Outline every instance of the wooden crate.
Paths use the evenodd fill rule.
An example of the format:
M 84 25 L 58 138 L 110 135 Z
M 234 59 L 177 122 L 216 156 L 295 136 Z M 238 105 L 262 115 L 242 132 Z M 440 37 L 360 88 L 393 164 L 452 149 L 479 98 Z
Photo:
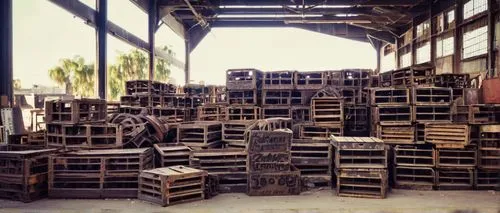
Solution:
M 492 170 L 476 169 L 474 173 L 475 174 L 474 181 L 474 188 L 480 190 L 497 190 L 499 189 L 500 179 L 500 172 L 497 170 Z
M 255 125 L 258 130 L 265 131 L 271 131 L 280 130 L 284 131 L 293 129 L 292 128 L 292 119 L 290 118 L 277 117 L 273 118 L 269 118 L 260 120 L 257 121 Z
M 84 150 L 49 156 L 49 166 L 48 193 L 50 198 L 119 198 L 137 198 L 138 178 L 140 171 L 153 168 L 153 150 L 149 148 L 140 148 L 136 149 L 119 149 L 97 150 Z
M 344 106 L 344 136 L 368 136 L 369 131 L 370 127 L 369 120 L 369 108 L 365 105 L 355 105 L 351 106 Z
M 343 82 L 342 79 L 342 71 L 340 70 L 332 70 L 327 72 L 328 77 L 327 80 L 327 85 L 333 86 L 336 87 L 341 87 Z
M 226 111 L 225 106 L 219 105 L 205 105 L 203 106 L 199 106 L 197 111 L 198 113 L 198 117 L 197 115 L 198 120 L 203 121 L 225 121 L 226 119 Z
M 439 87 L 454 88 L 465 88 L 469 87 L 469 82 L 470 78 L 469 74 L 440 74 L 435 76 L 435 86 Z
M 138 93 L 131 95 L 120 96 L 120 105 L 126 106 L 147 107 L 152 106 L 156 107 L 160 107 L 163 106 L 162 101 L 162 96 L 158 95 L 150 95 L 146 92 L 147 93 Z
M 428 143 L 436 144 L 437 147 L 449 147 L 462 148 L 470 144 L 470 127 L 466 124 L 441 123 L 426 123 L 425 126 L 425 141 Z
M 54 100 L 45 102 L 45 122 L 48 124 L 52 123 L 69 124 L 92 123 L 102 123 L 106 121 L 107 115 L 107 108 L 106 101 L 98 99 L 75 99 L 71 100 Z
M 384 143 L 391 144 L 414 144 L 415 142 L 415 127 L 412 125 L 383 125 L 377 124 L 376 128 L 377 133 L 377 137 L 384 141 Z
M 248 173 L 246 172 L 232 172 L 230 173 L 222 174 L 217 174 L 218 180 L 218 192 L 223 193 L 247 193 L 248 189 Z
M 274 89 L 272 90 L 281 89 L 294 89 L 295 85 L 295 71 L 272 71 L 268 72 L 265 72 L 263 78 L 263 83 L 262 88 L 265 89 Z
M 27 139 L 26 141 L 21 143 L 29 146 L 40 147 L 45 147 L 47 144 L 46 136 L 47 132 L 44 130 L 39 130 L 41 131 L 33 132 L 29 132 L 26 138 Z
M 252 120 L 248 121 L 227 121 L 223 122 L 222 127 L 222 140 L 227 143 L 234 146 L 241 147 L 246 147 L 250 130 L 254 129 L 256 121 Z
M 388 173 L 386 169 L 343 169 L 341 170 L 336 170 L 337 180 L 337 185 L 336 187 L 338 196 L 347 197 L 370 198 L 377 198 L 381 199 L 385 198 L 387 193 L 388 187 Z
M 119 113 L 120 105 L 120 103 L 118 102 L 111 101 L 107 101 L 107 114 L 112 115 L 110 114 L 115 114 Z
M 303 139 L 312 138 L 328 138 L 332 135 L 338 136 L 342 136 L 343 134 L 343 126 L 341 125 L 331 125 L 330 127 L 322 126 L 315 126 L 314 124 L 310 123 L 305 123 L 301 125 L 300 124 L 299 137 Z
M 388 148 L 383 141 L 377 138 L 373 137 L 332 137 L 332 144 L 335 148 L 335 168 L 338 169 L 365 168 L 387 168 L 388 164 Z
M 368 91 L 361 88 L 362 87 L 357 88 L 345 87 L 347 88 L 343 88 L 340 90 L 341 96 L 343 100 L 344 105 L 368 105 L 369 101 L 369 95 Z
M 311 122 L 311 111 L 309 106 L 292 106 L 291 109 L 293 123 Z
M 291 104 L 291 100 L 292 90 L 263 90 L 262 95 L 262 105 L 265 106 L 274 106 L 279 105 L 290 106 Z
M 261 105 L 262 101 L 262 94 L 260 90 L 254 90 L 256 89 L 252 90 L 229 90 L 227 94 L 227 98 L 229 106 L 230 105 L 257 105 L 257 106 Z
M 345 69 L 341 71 L 341 80 L 342 86 L 347 87 L 360 87 L 364 88 L 365 87 L 369 87 L 371 83 L 371 70 L 365 69 Z
M 149 109 L 145 107 L 141 107 L 125 106 L 120 106 L 119 111 L 119 113 L 123 113 L 135 115 L 144 114 L 149 114 Z
M 393 71 L 388 71 L 379 74 L 379 86 L 382 87 L 391 87 L 392 85 L 392 75 Z
M 459 149 L 452 149 L 438 148 L 436 154 L 436 168 L 473 168 L 477 166 L 477 151 L 475 146 L 470 146 L 465 148 Z
M 410 67 L 392 71 L 392 81 L 391 85 L 394 87 L 400 87 L 423 86 L 432 86 L 434 82 L 435 71 L 434 67 L 426 66 L 414 66 Z
M 317 91 L 318 90 L 292 90 L 291 93 L 291 98 L 290 102 L 292 106 L 310 106 L 311 100 Z
M 372 90 L 371 97 L 371 104 L 375 106 L 386 105 L 409 105 L 410 103 L 410 94 L 409 89 L 405 88 L 376 88 Z
M 396 106 L 380 106 L 376 107 L 375 111 L 374 120 L 376 122 L 378 122 L 383 125 L 411 125 L 413 121 L 413 114 L 412 107 L 408 105 L 398 105 Z
M 399 166 L 395 166 L 393 175 L 395 188 L 401 189 L 424 190 L 432 190 L 435 184 L 436 176 L 435 172 L 433 168 L 425 167 L 413 167 Z
M 436 163 L 435 150 L 432 146 L 428 145 L 398 145 L 394 147 L 394 164 L 398 166 L 405 167 L 435 167 Z
M 311 105 L 312 119 L 315 125 L 323 125 L 330 126 L 333 124 L 343 124 L 344 118 L 343 106 L 343 102 L 341 98 L 331 97 L 313 97 Z
M 248 175 L 248 196 L 271 196 L 294 195 L 298 195 L 301 191 L 300 172 L 296 169 L 292 167 L 292 171 L 285 171 L 277 173 L 268 173 L 250 172 Z
M 221 144 L 222 134 L 222 123 L 215 121 L 198 121 L 196 122 L 187 122 L 183 123 L 178 126 L 177 135 L 177 142 L 188 146 L 192 148 L 194 147 L 201 148 L 215 147 Z
M 247 152 L 242 149 L 209 149 L 207 150 L 198 150 L 192 151 L 190 157 L 189 162 L 191 167 L 199 169 L 206 171 L 210 174 L 215 174 L 213 175 L 236 173 L 243 172 L 243 173 L 247 171 Z
M 249 90 L 260 89 L 262 86 L 262 82 L 263 74 L 261 71 L 254 69 L 229 69 L 226 73 L 226 86 L 228 90 Z
M 296 72 L 295 75 L 295 81 L 296 89 L 301 90 L 316 90 L 321 89 L 326 85 L 328 76 L 328 72 L 318 71 L 314 71 L 316 72 Z
M 228 122 L 229 121 L 236 120 L 256 120 L 261 119 L 262 115 L 261 109 L 260 107 L 252 106 L 229 106 L 226 108 L 227 112 L 226 113 Z
M 46 149 L 42 150 L 14 151 L 0 151 L 0 199 L 8 199 L 26 202 L 31 202 L 43 198 L 47 196 L 48 163 L 49 154 L 57 152 L 55 149 Z
M 413 113 L 414 119 L 412 119 L 416 122 L 450 122 L 452 121 L 451 112 L 451 108 L 449 105 L 443 106 L 445 105 L 416 105 L 418 106 L 413 106 Z
M 489 169 L 500 170 L 500 125 L 481 125 L 480 128 L 480 134 L 478 158 L 478 164 L 479 168 L 485 169 Z
M 151 94 L 158 94 L 158 95 L 162 94 L 167 86 L 166 84 L 159 82 L 155 81 L 143 80 L 133 80 L 129 81 L 126 81 L 125 86 L 126 91 L 125 91 L 127 95 L 132 95 L 138 93 L 149 93 L 149 88 L 151 88 Z
M 151 109 L 152 115 L 153 115 L 166 121 L 169 123 L 178 123 L 185 122 L 190 120 L 189 115 L 189 110 L 184 108 L 166 107 L 152 107 Z
M 416 105 L 449 105 L 452 103 L 453 99 L 453 93 L 451 88 L 429 87 L 416 87 L 412 88 L 412 96 L 413 100 L 412 103 Z
M 289 152 L 291 147 L 292 133 L 288 132 L 280 131 L 272 131 L 252 130 L 249 137 L 248 150 L 249 155 L 261 153 L 266 152 L 270 152 L 285 153 Z
M 416 143 L 419 144 L 424 144 L 425 142 L 425 123 L 421 123 L 419 122 L 414 124 L 415 128 L 415 135 Z
M 262 109 L 262 115 L 263 119 L 274 118 L 290 118 L 292 117 L 291 108 L 288 106 L 264 106 Z
M 276 173 L 290 171 L 291 167 L 291 159 L 289 150 L 284 152 L 267 152 L 249 153 L 247 161 L 247 168 L 248 172 L 255 173 Z
M 332 179 L 332 147 L 329 143 L 329 140 L 303 139 L 295 139 L 292 141 L 291 154 L 291 159 L 292 165 L 296 167 L 300 171 L 302 188 L 303 190 L 321 187 L 330 187 Z
M 439 190 L 469 190 L 473 189 L 474 183 L 474 169 L 470 168 L 437 168 L 436 171 L 436 185 Z
M 476 104 L 469 107 L 469 123 L 472 124 L 496 124 L 500 123 L 500 104 L 492 104 L 488 105 L 484 104 Z
M 53 124 L 47 124 L 47 143 L 49 147 L 68 149 L 100 149 L 119 148 L 123 146 L 123 140 L 122 136 L 123 132 L 121 126 L 116 124 L 85 124 L 81 125 Z
M 187 167 L 185 166 L 172 166 L 168 167 L 142 171 L 139 176 L 139 186 L 138 199 L 166 206 L 205 199 L 205 180 L 208 175 L 205 171 Z
M 187 146 L 180 144 L 162 143 L 164 144 L 154 144 L 155 152 L 155 168 L 174 166 L 179 166 L 177 165 L 185 166 L 189 166 L 190 154 L 192 150 Z

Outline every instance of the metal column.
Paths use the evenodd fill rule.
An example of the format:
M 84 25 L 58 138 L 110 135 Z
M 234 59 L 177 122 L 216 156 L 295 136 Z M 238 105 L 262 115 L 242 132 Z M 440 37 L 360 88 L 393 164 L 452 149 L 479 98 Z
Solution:
M 186 39 L 185 42 L 185 65 L 184 69 L 185 75 L 185 83 L 186 85 L 190 83 L 190 43 L 188 39 Z
M 12 43 L 13 26 L 12 21 L 12 0 L 1 0 L 0 3 L 0 96 L 6 96 L 9 103 L 12 103 L 13 91 L 13 76 Z
M 151 92 L 152 86 L 152 81 L 154 80 L 155 62 L 155 33 L 157 25 L 157 1 L 155 0 L 149 0 L 148 26 L 149 52 L 149 81 L 148 85 L 149 101 L 149 105 L 152 106 L 152 96 Z
M 96 60 L 97 58 L 97 78 L 98 86 L 97 91 L 98 97 L 102 99 L 106 99 L 107 95 L 107 61 L 106 57 L 107 51 L 107 0 L 97 0 L 97 13 L 96 36 L 97 46 L 96 50 L 97 54 Z
M 488 28 L 488 57 L 487 62 L 488 60 L 488 75 L 491 77 L 495 77 L 496 74 L 495 69 L 495 20 L 495 15 L 493 11 L 499 11 L 494 9 L 494 8 L 498 8 L 499 5 L 496 5 L 495 0 L 488 0 Z M 500 68 L 496 67 L 496 71 Z

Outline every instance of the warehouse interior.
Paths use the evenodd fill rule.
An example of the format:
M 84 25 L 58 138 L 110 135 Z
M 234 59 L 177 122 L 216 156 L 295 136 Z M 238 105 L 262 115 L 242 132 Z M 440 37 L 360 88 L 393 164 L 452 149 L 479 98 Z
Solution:
M 88 198 L 95 204 L 90 211 L 136 212 L 141 210 L 183 212 L 328 212 L 341 209 L 351 212 L 424 212 L 431 209 L 437 212 L 498 212 L 500 208 L 500 78 L 500 0 L 130 0 L 136 8 L 147 14 L 147 40 L 108 19 L 109 0 L 95 0 L 92 6 L 78 0 L 46 0 L 78 18 L 95 31 L 96 58 L 93 70 L 93 96 L 66 94 L 51 99 L 40 96 L 34 109 L 21 110 L 19 96 L 14 90 L 13 0 L 2 0 L 0 6 L 0 212 L 43 210 L 49 212 L 61 209 L 70 212 L 84 208 Z M 194 84 L 191 69 L 191 54 L 215 28 L 273 28 L 295 28 L 370 44 L 375 51 L 376 65 L 372 70 L 353 67 L 325 70 L 261 70 L 246 66 L 206 72 L 225 72 L 225 85 Z M 129 79 L 120 85 L 123 91 L 116 102 L 108 99 L 113 91 L 107 85 L 117 76 L 109 73 L 109 35 L 146 53 L 147 67 L 144 79 Z M 157 31 L 164 25 L 185 42 L 183 60 L 173 58 L 170 52 L 158 47 Z M 166 65 L 182 69 L 184 82 L 170 83 L 160 76 L 159 60 L 169 61 Z M 394 61 L 394 69 L 384 71 L 381 67 L 384 60 Z M 331 51 L 357 51 L 343 49 Z

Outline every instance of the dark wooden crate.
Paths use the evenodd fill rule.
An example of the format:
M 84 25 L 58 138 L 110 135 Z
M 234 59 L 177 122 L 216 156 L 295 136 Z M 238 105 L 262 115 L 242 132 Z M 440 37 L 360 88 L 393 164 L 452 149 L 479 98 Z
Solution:
M 467 124 L 445 123 L 426 123 L 425 126 L 425 142 L 434 144 L 438 147 L 449 147 L 462 148 L 470 144 L 470 129 Z
M 205 171 L 183 166 L 171 166 L 173 167 L 160 168 L 142 171 L 139 176 L 139 186 L 138 199 L 147 201 L 165 206 L 205 199 L 205 179 L 208 175 Z
M 452 119 L 451 114 L 451 106 L 447 105 L 416 105 L 418 106 L 413 106 L 413 113 L 414 119 L 412 119 L 416 122 L 451 122 Z
M 183 123 L 178 126 L 177 135 L 177 142 L 186 145 L 190 147 L 204 148 L 213 147 L 221 144 L 222 134 L 222 123 L 215 121 L 198 121 L 194 122 L 187 122 Z
M 410 94 L 409 89 L 405 88 L 376 88 L 372 90 L 371 97 L 371 104 L 375 106 L 384 105 L 409 105 L 410 103 Z
M 347 88 L 343 88 L 340 90 L 341 96 L 343 100 L 344 105 L 368 105 L 370 101 L 369 100 L 369 95 L 368 91 L 361 88 L 362 87 L 357 88 L 345 87 Z
M 247 152 L 243 149 L 210 149 L 206 150 L 196 150 L 191 152 L 190 158 L 189 162 L 191 167 L 200 169 L 206 171 L 210 174 L 216 174 L 214 175 L 225 174 L 243 172 L 247 172 Z
M 271 71 L 269 72 L 264 72 L 262 89 L 293 89 L 295 86 L 295 71 Z
M 369 87 L 371 83 L 371 70 L 363 69 L 345 69 L 341 71 L 341 80 L 342 86 L 347 87 L 360 87 L 364 88 L 365 87 Z
M 439 190 L 469 190 L 473 189 L 474 183 L 474 169 L 470 168 L 437 168 L 436 171 L 436 185 Z
M 234 106 L 229 106 L 226 108 L 227 112 L 226 113 L 227 119 L 228 121 L 237 120 L 256 120 L 261 119 L 262 115 L 262 108 L 254 106 L 236 106 L 232 105 Z
M 168 107 L 152 107 L 151 109 L 152 115 L 153 115 L 166 121 L 169 123 L 178 123 L 185 122 L 190 120 L 189 115 L 189 110 L 184 108 Z
M 248 146 L 248 151 L 249 155 L 256 153 L 269 152 L 277 152 L 284 153 L 289 152 L 291 147 L 292 133 L 281 131 L 271 131 L 251 130 L 250 134 Z
M 217 174 L 218 180 L 218 191 L 221 193 L 247 193 L 248 189 L 248 173 L 246 172 L 232 172 L 230 173 L 222 174 Z
M 223 122 L 222 127 L 222 140 L 227 143 L 231 145 L 242 147 L 246 147 L 248 141 L 249 133 L 250 135 L 250 130 L 254 129 L 256 121 L 252 120 L 248 121 L 227 121 Z
M 309 106 L 292 106 L 291 109 L 293 123 L 311 122 L 311 111 Z
M 49 154 L 57 152 L 55 149 L 45 149 L 41 150 L 15 151 L 0 151 L 0 199 L 8 199 L 26 202 L 31 202 L 43 198 L 47 196 L 48 163 Z
M 378 122 L 383 125 L 411 125 L 413 121 L 413 114 L 412 107 L 408 105 L 399 105 L 397 106 L 380 106 L 376 107 L 375 114 L 374 116 L 375 122 Z
M 311 100 L 317 91 L 318 90 L 293 90 L 291 91 L 291 95 L 290 104 L 293 106 L 310 106 Z
M 149 109 L 145 107 L 141 107 L 125 106 L 120 106 L 118 110 L 120 112 L 118 113 L 123 113 L 135 115 L 144 114 L 149 114 Z
M 95 99 L 75 99 L 71 100 L 54 100 L 45 102 L 45 121 L 47 124 L 54 123 L 68 124 L 91 123 L 98 123 L 105 122 L 107 117 L 107 106 L 105 100 Z
M 335 168 L 340 169 L 363 168 L 387 168 L 388 164 L 388 147 L 384 144 L 382 140 L 372 137 L 333 137 L 332 144 L 335 148 Z
M 432 66 L 413 66 L 412 67 L 396 70 L 392 72 L 392 81 L 391 85 L 395 87 L 401 87 L 422 86 L 432 86 L 434 82 L 435 70 Z
M 480 128 L 480 134 L 478 158 L 478 164 L 479 168 L 484 169 L 489 169 L 500 170 L 500 125 L 481 125 Z
M 338 196 L 348 197 L 369 198 L 377 198 L 381 199 L 385 198 L 388 190 L 388 173 L 386 169 L 343 169 L 339 170 L 336 170 L 337 180 L 337 185 L 336 187 Z
M 434 169 L 429 167 L 414 167 L 398 166 L 394 166 L 394 180 L 395 188 L 403 189 L 422 190 L 432 190 L 435 184 L 436 179 L 436 175 Z
M 343 106 L 343 102 L 341 98 L 331 97 L 316 97 L 312 98 L 311 109 L 312 117 L 311 115 L 313 121 L 315 125 L 324 125 L 329 126 L 333 124 L 343 124 L 344 118 Z
M 498 170 L 492 170 L 476 169 L 474 173 L 475 174 L 474 181 L 474 185 L 475 189 L 480 190 L 499 190 L 500 178 L 500 171 Z
M 79 151 L 50 156 L 49 161 L 49 168 L 48 193 L 50 198 L 137 198 L 138 178 L 140 171 L 153 168 L 153 150 L 149 148 L 140 148 L 138 149 L 118 149 Z
M 175 88 L 167 87 L 167 85 L 163 83 L 155 81 L 143 80 L 130 80 L 132 81 L 127 81 L 125 84 L 126 94 L 128 95 L 132 95 L 138 93 L 149 93 L 149 88 L 151 88 L 151 94 L 157 94 L 159 95 L 167 91 L 173 92 L 171 90 L 175 91 Z M 170 88 L 170 90 L 167 89 Z
M 268 173 L 250 172 L 248 175 L 248 195 L 253 196 L 271 196 L 294 195 L 298 195 L 301 190 L 301 185 L 300 172 L 292 167 L 292 171 L 287 171 L 276 173 Z
M 477 150 L 475 146 L 469 146 L 469 147 L 458 149 L 438 148 L 436 154 L 436 168 L 474 168 L 477 166 Z
M 342 78 L 343 73 L 342 72 L 341 70 L 332 70 L 327 72 L 328 77 L 327 80 L 327 85 L 333 86 L 336 87 L 341 87 L 343 83 Z
M 290 106 L 291 104 L 291 100 L 292 90 L 263 90 L 262 95 L 262 105 L 265 106 L 274 106 L 279 105 Z
M 370 129 L 369 107 L 365 105 L 353 105 L 351 106 L 344 106 L 344 136 L 367 136 Z
M 262 115 L 263 119 L 274 118 L 291 118 L 292 116 L 291 108 L 288 106 L 264 106 L 262 109 Z
M 429 87 L 416 87 L 412 88 L 412 96 L 413 100 L 412 103 L 416 105 L 448 105 L 452 103 L 453 99 L 453 93 L 451 88 Z
M 257 106 L 261 105 L 262 101 L 262 95 L 261 90 L 257 90 L 255 89 L 253 90 L 229 90 L 227 94 L 227 98 L 229 106 L 230 105 L 257 105 Z
M 175 143 L 176 144 L 164 143 L 162 144 L 154 144 L 155 152 L 155 168 L 181 165 L 184 166 L 189 166 L 190 154 L 192 150 L 188 147 L 184 145 Z
M 121 125 L 111 124 L 84 124 L 80 125 L 54 124 L 47 124 L 47 145 L 51 147 L 67 149 L 100 149 L 119 148 L 123 146 L 122 129 Z
M 301 90 L 317 90 L 322 88 L 326 85 L 328 76 L 327 72 L 320 71 L 317 71 L 313 72 L 296 72 L 295 75 L 295 81 L 296 89 Z
M 394 147 L 394 164 L 398 166 L 407 167 L 435 167 L 436 163 L 435 149 L 431 145 L 398 145 Z
M 291 159 L 289 150 L 284 152 L 267 152 L 249 153 L 247 161 L 247 168 L 248 172 L 253 173 L 276 173 L 290 171 L 291 165 Z
M 146 107 L 150 106 L 159 107 L 163 106 L 163 100 L 162 96 L 158 95 L 150 95 L 147 93 L 135 93 L 137 94 L 121 96 L 120 99 L 120 105 L 127 106 Z
M 392 75 L 393 71 L 388 71 L 379 74 L 379 86 L 382 87 L 391 87 L 392 85 Z
M 415 127 L 412 125 L 383 125 L 377 124 L 376 130 L 377 132 L 377 137 L 383 140 L 385 142 L 383 143 L 392 144 L 414 144 L 415 142 Z
M 314 124 L 310 123 L 305 123 L 300 125 L 299 136 L 299 137 L 303 139 L 310 138 L 328 138 L 332 135 L 338 136 L 342 136 L 343 134 L 343 126 L 341 125 L 332 125 L 328 127 L 326 126 L 315 126 Z
M 263 74 L 261 71 L 254 69 L 229 69 L 226 73 L 226 86 L 228 90 L 249 90 L 260 89 L 262 86 L 262 82 Z
M 301 172 L 301 176 L 309 176 L 322 175 L 331 176 L 332 168 L 332 160 L 333 150 L 331 145 L 327 142 L 320 142 L 326 140 L 310 140 L 296 139 L 292 141 L 291 154 L 291 161 L 294 166 Z
M 219 105 L 205 105 L 203 106 L 199 106 L 197 111 L 198 113 L 198 117 L 197 115 L 198 120 L 203 121 L 225 121 L 226 119 L 226 111 L 225 106 Z
M 490 105 L 482 104 L 476 104 L 469 107 L 469 123 L 472 124 L 495 124 L 500 123 L 500 104 L 494 104 Z

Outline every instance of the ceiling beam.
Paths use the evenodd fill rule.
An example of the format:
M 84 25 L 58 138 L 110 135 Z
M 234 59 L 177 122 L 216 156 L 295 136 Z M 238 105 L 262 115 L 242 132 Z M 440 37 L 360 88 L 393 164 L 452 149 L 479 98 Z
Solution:
M 410 6 L 415 5 L 415 0 L 305 0 L 305 5 L 319 5 L 342 6 L 346 5 L 349 6 L 362 6 L 366 7 L 381 6 Z M 212 5 L 250 5 L 254 6 L 285 5 L 302 5 L 302 1 L 280 0 L 207 0 Z M 183 0 L 158 0 L 158 4 L 163 5 L 183 5 Z M 199 5 L 203 5 L 204 2 L 200 1 L 196 2 L 192 2 L 193 6 Z

